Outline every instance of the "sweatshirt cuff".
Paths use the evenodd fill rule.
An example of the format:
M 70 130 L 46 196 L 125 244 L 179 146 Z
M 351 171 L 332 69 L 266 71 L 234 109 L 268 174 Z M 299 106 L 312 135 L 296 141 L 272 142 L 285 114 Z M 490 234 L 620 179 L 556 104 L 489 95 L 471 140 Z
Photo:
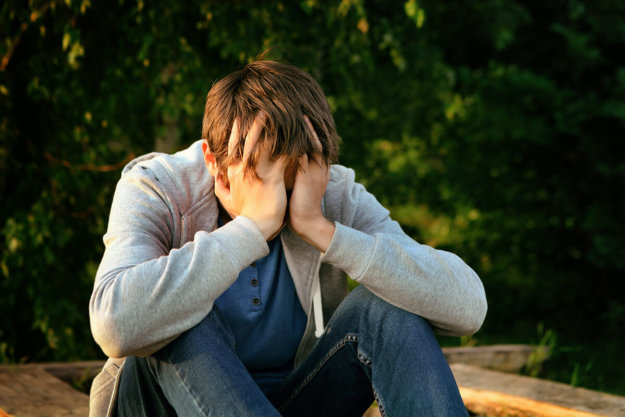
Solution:
M 237 271 L 241 271 L 255 261 L 269 254 L 269 248 L 261 232 L 251 219 L 242 216 L 238 216 L 223 226 L 210 233 L 211 238 L 217 240 L 222 248 L 224 253 L 227 254 Z M 205 232 L 196 232 L 199 233 L 207 233 Z
M 376 237 L 335 222 L 335 231 L 329 247 L 321 259 L 322 262 L 330 264 L 342 270 L 349 275 L 352 279 L 357 280 L 363 275 L 368 268 L 373 258 L 377 241 Z

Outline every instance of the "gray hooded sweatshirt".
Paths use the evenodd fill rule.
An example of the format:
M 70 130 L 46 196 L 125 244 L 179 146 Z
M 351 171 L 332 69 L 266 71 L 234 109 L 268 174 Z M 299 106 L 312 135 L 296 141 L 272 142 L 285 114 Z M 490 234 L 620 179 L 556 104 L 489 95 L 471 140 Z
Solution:
M 97 273 L 90 305 L 90 323 L 95 340 L 110 359 L 94 381 L 91 393 L 91 416 L 111 415 L 124 356 L 148 356 L 199 322 L 211 311 L 214 301 L 236 280 L 240 271 L 269 252 L 268 245 L 251 219 L 241 216 L 218 228 L 218 206 L 214 191 L 214 181 L 204 163 L 200 140 L 188 148 L 173 155 L 153 153 L 137 158 L 125 167 L 116 189 L 104 242 L 106 249 Z M 483 285 L 473 270 L 454 254 L 417 243 L 406 235 L 381 204 L 356 181 L 353 170 L 334 164 L 322 204 L 323 214 L 337 226 L 328 251 L 322 254 L 286 227 L 279 235 L 299 300 L 308 317 L 308 322 L 295 358 L 296 365 L 304 359 L 322 332 L 324 317 L 329 318 L 347 293 L 346 274 L 387 302 L 427 319 L 437 334 L 459 336 L 477 332 L 485 318 L 487 306 Z

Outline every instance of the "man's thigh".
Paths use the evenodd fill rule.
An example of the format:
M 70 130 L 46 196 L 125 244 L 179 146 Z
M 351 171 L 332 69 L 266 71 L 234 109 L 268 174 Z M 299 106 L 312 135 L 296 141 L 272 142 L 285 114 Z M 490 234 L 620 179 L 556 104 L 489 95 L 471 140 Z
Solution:
M 463 416 L 467 415 L 452 374 L 428 322 L 420 317 L 391 305 L 361 286 L 351 292 L 341 304 L 328 323 L 324 332 L 307 357 L 288 377 L 284 384 L 269 397 L 280 412 L 287 416 L 361 416 L 375 398 L 378 402 L 382 414 L 388 411 L 389 415 L 434 416 Z
M 150 357 L 143 358 L 133 357 L 127 359 L 120 383 L 118 410 L 121 416 L 209 416 L 213 415 L 239 417 L 252 416 L 280 416 L 259 388 L 237 355 L 234 345 L 234 340 L 228 326 L 220 317 L 217 311 L 213 311 L 199 324 L 182 334 L 168 345 Z

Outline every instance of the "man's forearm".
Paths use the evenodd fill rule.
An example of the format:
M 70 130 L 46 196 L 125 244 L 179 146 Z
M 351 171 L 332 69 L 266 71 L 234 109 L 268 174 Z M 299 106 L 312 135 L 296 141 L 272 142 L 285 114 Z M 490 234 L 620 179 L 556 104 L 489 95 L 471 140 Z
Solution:
M 146 242 L 145 235 L 140 233 L 118 237 L 108 246 L 96 281 L 90 304 L 91 325 L 94 337 L 107 355 L 115 357 L 137 354 L 147 347 L 174 336 L 191 327 L 210 311 L 213 301 L 234 282 L 240 270 L 255 260 L 267 254 L 268 248 L 263 237 L 249 219 L 240 218 L 210 233 L 202 231 L 196 233 L 194 240 L 171 252 L 167 255 L 159 256 Z
M 314 221 L 310 222 L 310 224 L 299 228 L 304 232 L 297 233 L 302 239 L 323 253 L 325 253 L 329 247 L 334 235 L 335 229 L 335 224 L 324 217 L 321 217 Z

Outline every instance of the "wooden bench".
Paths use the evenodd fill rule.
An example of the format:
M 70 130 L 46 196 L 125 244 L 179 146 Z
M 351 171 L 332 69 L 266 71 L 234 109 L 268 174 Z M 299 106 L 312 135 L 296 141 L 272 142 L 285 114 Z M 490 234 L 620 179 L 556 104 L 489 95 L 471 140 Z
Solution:
M 479 368 L 464 364 L 452 364 L 451 369 L 460 388 L 460 392 L 468 409 L 477 414 L 482 414 L 488 417 L 620 417 L 625 416 L 625 398 L 559 383 L 523 376 L 510 374 Z
M 531 351 L 525 348 L 517 349 L 511 346 L 490 346 L 482 348 L 445 348 L 444 352 L 449 361 L 465 404 L 470 411 L 485 417 L 620 417 L 625 416 L 625 398 L 562 384 L 483 368 L 518 369 L 523 357 L 527 358 Z M 85 393 L 75 390 L 68 382 L 82 381 L 89 382 L 103 366 L 104 361 L 16 365 L 0 365 L 0 417 L 33 417 L 88 416 L 88 397 Z M 366 412 L 365 417 L 376 417 L 380 415 L 377 409 L 373 408 Z M 466 363 L 478 364 L 483 367 L 471 366 Z
M 42 366 L 21 365 L 23 366 L 0 366 L 0 417 L 10 416 L 21 417 L 41 417 L 80 416 L 84 417 L 88 416 L 89 400 L 87 395 L 74 389 L 66 383 L 49 373 Z

